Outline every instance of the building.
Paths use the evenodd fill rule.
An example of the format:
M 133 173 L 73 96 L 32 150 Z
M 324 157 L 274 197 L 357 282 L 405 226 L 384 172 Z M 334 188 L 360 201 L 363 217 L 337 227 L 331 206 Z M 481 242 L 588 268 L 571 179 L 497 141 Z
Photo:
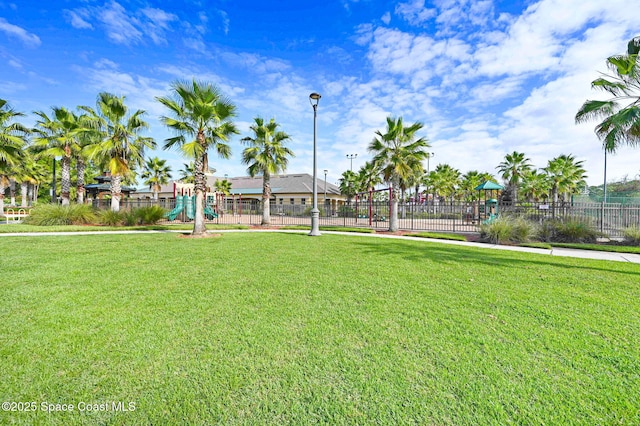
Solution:
M 285 174 L 271 177 L 270 183 L 272 192 L 271 203 L 277 207 L 282 205 L 281 209 L 290 209 L 292 205 L 296 209 L 311 207 L 313 203 L 313 177 L 308 174 Z M 231 184 L 230 194 L 226 198 L 225 204 L 240 202 L 254 204 L 262 203 L 263 176 L 251 177 L 238 177 L 226 178 Z M 324 179 L 317 179 L 318 207 L 326 213 L 331 214 L 337 212 L 339 207 L 346 202 L 346 197 L 340 193 L 339 187 L 326 181 L 326 188 Z M 176 181 L 167 185 L 163 185 L 158 195 L 159 201 L 163 201 L 174 198 L 178 195 L 193 195 L 194 185 Z M 221 195 L 215 193 L 215 181 L 226 179 L 208 174 L 207 179 L 207 203 L 214 205 Z M 152 189 L 144 188 L 131 196 L 137 198 L 153 198 Z

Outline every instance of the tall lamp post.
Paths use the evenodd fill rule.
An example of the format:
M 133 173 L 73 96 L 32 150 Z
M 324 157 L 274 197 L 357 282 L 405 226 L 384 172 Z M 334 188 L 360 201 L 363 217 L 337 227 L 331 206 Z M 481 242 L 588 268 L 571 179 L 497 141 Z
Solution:
M 435 153 L 431 152 L 427 154 L 427 179 L 430 173 L 430 158 L 433 156 L 435 156 Z M 427 194 L 426 195 L 427 199 L 426 202 L 428 206 L 429 202 L 429 187 L 428 184 L 426 190 Z
M 308 236 L 320 236 L 321 234 L 319 230 L 319 210 L 317 204 L 317 151 L 316 134 L 317 108 L 321 95 L 314 92 L 309 95 L 309 99 L 314 111 L 313 132 L 313 207 L 311 213 L 312 214 L 311 221 L 311 230 Z
M 56 159 L 57 158 L 53 157 L 53 168 L 52 170 L 53 174 L 52 181 L 51 196 L 51 200 L 52 204 L 57 204 L 56 195 Z
M 325 215 L 328 216 L 327 199 L 327 176 L 328 170 L 326 169 L 324 169 L 324 201 Z
M 353 159 L 356 158 L 357 158 L 358 154 L 347 154 L 346 156 L 350 161 L 350 171 L 352 171 Z

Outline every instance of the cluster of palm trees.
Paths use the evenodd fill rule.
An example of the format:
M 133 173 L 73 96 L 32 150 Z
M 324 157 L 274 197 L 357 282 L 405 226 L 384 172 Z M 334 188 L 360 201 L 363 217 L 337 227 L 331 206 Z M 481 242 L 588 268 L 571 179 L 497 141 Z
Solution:
M 111 173 L 111 210 L 119 211 L 123 182 L 134 180 L 137 169 L 143 169 L 142 177 L 152 190 L 156 199 L 160 186 L 167 183 L 171 177 L 171 170 L 163 159 L 156 158 L 145 159 L 145 150 L 157 147 L 154 139 L 141 135 L 148 127 L 143 110 L 130 111 L 125 104 L 125 99 L 106 92 L 98 95 L 95 108 L 80 105 L 75 112 L 63 107 L 53 107 L 50 114 L 39 110 L 34 113 L 38 118 L 34 128 L 28 128 L 16 121 L 25 114 L 16 111 L 0 98 L 0 213 L 4 207 L 5 190 L 15 182 L 36 185 L 48 178 L 49 174 L 46 164 L 53 158 L 61 158 L 61 204 L 68 205 L 71 200 L 71 165 L 76 164 L 76 202 L 84 202 L 85 170 L 88 164 Z M 183 179 L 194 184 L 196 199 L 194 234 L 206 233 L 204 222 L 204 203 L 209 150 L 215 151 L 221 158 L 227 158 L 232 154 L 228 139 L 239 132 L 232 120 L 236 113 L 236 107 L 213 84 L 195 81 L 188 82 L 179 81 L 172 84 L 170 96 L 155 98 L 169 110 L 169 115 L 161 117 L 162 123 L 176 134 L 165 140 L 164 149 L 176 148 L 192 161 L 181 171 Z M 263 222 L 268 223 L 268 202 L 270 195 L 269 176 L 286 169 L 288 158 L 295 154 L 284 145 L 289 138 L 273 119 L 267 122 L 257 117 L 251 129 L 255 136 L 242 139 L 248 146 L 243 153 L 243 160 L 252 176 L 264 175 L 266 216 Z M 215 188 L 227 194 L 231 188 L 228 180 L 217 182 Z
M 145 111 L 138 110 L 130 114 L 123 98 L 105 92 L 99 94 L 95 108 L 80 105 L 75 112 L 63 107 L 52 107 L 51 112 L 35 111 L 37 118 L 34 128 L 28 128 L 15 120 L 25 115 L 12 109 L 5 100 L 0 100 L 0 208 L 4 205 L 3 197 L 7 187 L 19 182 L 22 188 L 22 204 L 37 200 L 38 185 L 49 177 L 48 163 L 52 159 L 60 158 L 61 170 L 61 204 L 68 205 L 71 200 L 71 172 L 72 164 L 76 165 L 76 194 L 78 203 L 85 202 L 85 173 L 88 165 L 111 173 L 112 210 L 119 210 L 122 179 L 132 178 L 136 168 L 144 166 L 144 150 L 155 147 L 155 141 L 151 138 L 142 136 L 141 132 L 149 127 L 143 118 Z M 148 163 L 162 165 L 162 160 Z M 151 173 L 149 183 L 154 182 Z M 29 187 L 33 195 L 29 197 Z

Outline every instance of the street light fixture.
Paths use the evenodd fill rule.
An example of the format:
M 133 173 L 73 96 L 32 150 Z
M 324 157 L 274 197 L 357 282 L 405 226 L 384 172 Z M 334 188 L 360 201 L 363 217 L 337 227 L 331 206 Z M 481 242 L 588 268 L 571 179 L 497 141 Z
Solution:
M 347 154 L 346 156 L 349 160 L 350 158 L 350 171 L 352 171 L 353 159 L 356 158 L 357 158 L 358 154 Z
M 316 134 L 317 108 L 321 95 L 314 92 L 309 95 L 309 99 L 314 111 L 313 130 L 313 207 L 311 213 L 311 230 L 308 236 L 320 236 L 321 234 L 319 230 L 319 210 L 317 204 L 317 149 Z

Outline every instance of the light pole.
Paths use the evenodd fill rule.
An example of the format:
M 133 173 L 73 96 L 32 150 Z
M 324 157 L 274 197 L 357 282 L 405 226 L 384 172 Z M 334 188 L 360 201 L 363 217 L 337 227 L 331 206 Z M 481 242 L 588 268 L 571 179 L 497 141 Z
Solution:
M 324 201 L 325 215 L 328 216 L 327 201 L 327 176 L 328 170 L 326 169 L 324 169 Z
M 317 108 L 321 95 L 314 92 L 309 95 L 309 99 L 314 111 L 313 132 L 313 207 L 311 213 L 312 214 L 311 221 L 311 230 L 308 236 L 320 236 L 321 234 L 319 230 L 319 211 L 317 205 L 317 149 L 316 134 Z
M 427 205 L 429 204 L 429 200 L 428 195 L 429 197 L 429 192 L 428 177 L 430 173 L 430 158 L 433 156 L 435 156 L 435 153 L 431 152 L 432 153 L 427 153 L 427 185 L 426 189 L 427 195 L 426 193 L 427 201 L 426 199 Z
M 56 195 L 56 159 L 57 158 L 53 157 L 53 176 L 52 181 L 51 196 L 51 200 L 52 204 L 57 204 Z
M 352 171 L 353 159 L 356 158 L 357 158 L 358 154 L 347 154 L 346 156 L 349 160 L 350 158 L 350 171 Z

